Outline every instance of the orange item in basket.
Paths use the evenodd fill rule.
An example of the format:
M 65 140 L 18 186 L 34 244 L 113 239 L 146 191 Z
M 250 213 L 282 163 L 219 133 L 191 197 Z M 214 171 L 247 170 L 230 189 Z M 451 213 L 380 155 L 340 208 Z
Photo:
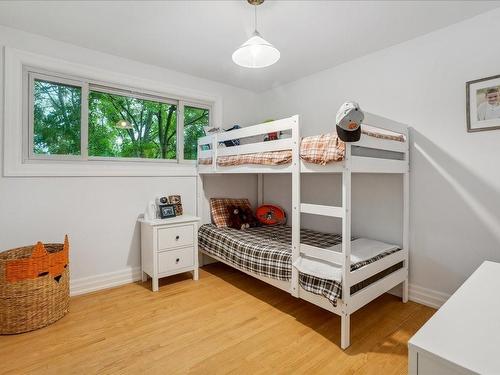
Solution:
M 286 223 L 286 215 L 284 211 L 281 207 L 274 205 L 267 204 L 261 206 L 257 208 L 256 213 L 256 217 L 259 222 L 265 225 L 281 225 Z
M 13 282 L 36 278 L 48 274 L 53 277 L 58 281 L 68 264 L 69 242 L 66 234 L 62 251 L 54 252 L 48 252 L 42 243 L 38 242 L 35 246 L 30 258 L 15 259 L 9 260 L 6 263 L 5 273 L 7 282 Z

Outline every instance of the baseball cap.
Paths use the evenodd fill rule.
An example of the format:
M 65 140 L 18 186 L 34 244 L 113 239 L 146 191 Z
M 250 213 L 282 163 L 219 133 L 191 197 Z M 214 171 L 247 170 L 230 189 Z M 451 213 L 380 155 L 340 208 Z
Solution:
M 361 124 L 364 119 L 364 114 L 359 107 L 358 103 L 350 101 L 351 102 L 345 102 L 339 109 L 336 116 L 336 128 L 337 134 L 342 141 L 347 142 L 355 142 L 360 140 L 361 134 Z

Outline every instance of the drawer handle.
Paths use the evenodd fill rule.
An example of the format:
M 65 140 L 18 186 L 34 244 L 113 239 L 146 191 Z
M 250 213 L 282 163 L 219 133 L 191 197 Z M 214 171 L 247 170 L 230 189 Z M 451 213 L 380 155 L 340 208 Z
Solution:
M 176 263 L 179 263 L 180 259 L 181 258 L 177 258 L 176 261 Z
M 179 240 L 180 236 L 178 235 L 174 238 L 177 240 Z

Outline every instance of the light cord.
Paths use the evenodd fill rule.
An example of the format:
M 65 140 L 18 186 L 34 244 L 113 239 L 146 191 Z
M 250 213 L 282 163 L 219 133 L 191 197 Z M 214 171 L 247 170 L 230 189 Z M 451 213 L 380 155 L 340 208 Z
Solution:
M 257 5 L 254 5 L 254 26 L 255 26 L 254 28 L 256 32 L 257 30 Z

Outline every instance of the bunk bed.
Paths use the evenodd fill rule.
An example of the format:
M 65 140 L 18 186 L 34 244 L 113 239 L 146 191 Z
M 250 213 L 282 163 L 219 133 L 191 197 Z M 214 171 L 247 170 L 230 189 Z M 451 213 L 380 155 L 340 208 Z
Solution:
M 258 177 L 257 193 L 259 205 L 263 203 L 263 173 L 289 173 L 292 177 L 292 227 L 251 228 L 245 231 L 219 229 L 207 222 L 199 230 L 199 252 L 227 264 L 263 281 L 334 313 L 341 317 L 341 348 L 346 349 L 350 344 L 350 315 L 382 294 L 402 283 L 402 302 L 408 301 L 409 194 L 409 154 L 408 129 L 406 125 L 366 112 L 363 124 L 364 131 L 359 142 L 344 143 L 333 134 L 300 138 L 299 115 L 275 121 L 202 137 L 198 141 L 198 208 L 203 207 L 203 175 L 222 174 L 255 173 Z M 377 248 L 378 243 L 373 241 L 373 251 L 359 253 L 359 243 L 351 236 L 351 177 L 353 173 L 401 174 L 403 178 L 403 220 L 401 242 L 392 248 Z M 338 173 L 342 175 L 342 206 L 328 206 L 301 202 L 300 183 L 302 173 Z M 301 228 L 301 213 L 332 217 L 342 219 L 342 235 L 325 234 Z M 237 139 L 251 139 L 260 136 L 257 142 L 220 148 L 221 143 Z M 261 140 L 264 135 L 272 132 L 288 134 L 288 137 L 265 142 Z M 300 265 L 302 261 L 318 265 L 317 275 L 312 272 L 305 273 Z

